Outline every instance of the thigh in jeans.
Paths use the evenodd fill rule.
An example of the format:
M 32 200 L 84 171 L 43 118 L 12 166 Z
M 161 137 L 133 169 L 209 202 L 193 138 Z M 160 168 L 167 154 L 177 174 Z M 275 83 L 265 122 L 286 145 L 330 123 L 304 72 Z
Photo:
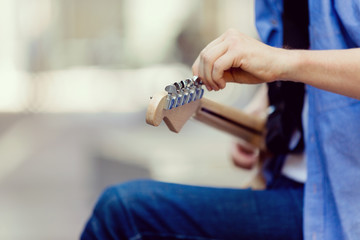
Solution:
M 257 191 L 246 189 L 237 189 L 202 187 L 152 181 L 148 180 L 139 180 L 125 183 L 108 188 L 101 196 L 82 234 L 82 239 L 141 239 L 145 240 L 180 239 L 196 240 L 245 239 L 302 239 L 302 220 L 303 192 L 301 188 Z

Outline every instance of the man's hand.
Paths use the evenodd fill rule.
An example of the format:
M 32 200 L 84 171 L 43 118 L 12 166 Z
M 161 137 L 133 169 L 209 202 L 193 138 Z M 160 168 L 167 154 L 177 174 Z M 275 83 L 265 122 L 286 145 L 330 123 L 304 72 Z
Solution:
M 223 89 L 227 82 L 232 82 L 252 84 L 271 82 L 277 80 L 287 80 L 304 83 L 325 90 L 355 98 L 360 100 L 360 48 L 345 49 L 339 50 L 291 50 L 272 47 L 264 44 L 251 37 L 245 35 L 236 30 L 230 29 L 205 47 L 196 60 L 193 65 L 193 74 L 200 77 L 209 91 Z
M 226 82 L 232 82 L 254 84 L 275 81 L 281 70 L 281 65 L 279 62 L 275 63 L 274 60 L 275 55 L 277 60 L 284 52 L 280 49 L 274 48 L 264 44 L 235 30 L 230 29 L 205 47 L 197 58 L 193 65 L 193 74 L 200 77 L 208 90 L 217 90 L 222 89 L 226 86 Z

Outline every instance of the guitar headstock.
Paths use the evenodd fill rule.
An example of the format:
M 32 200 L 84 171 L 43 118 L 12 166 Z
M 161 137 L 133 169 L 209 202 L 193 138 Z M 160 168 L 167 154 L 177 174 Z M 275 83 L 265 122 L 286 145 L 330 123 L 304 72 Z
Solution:
M 187 121 L 196 111 L 200 105 L 200 101 L 199 101 L 202 97 L 204 92 L 201 81 L 197 77 L 193 77 L 193 78 L 174 83 L 174 84 L 166 86 L 165 91 L 155 94 L 151 99 L 147 109 L 146 118 L 146 122 L 151 125 L 156 126 L 160 125 L 163 120 L 171 131 L 175 132 L 179 132 L 184 125 Z

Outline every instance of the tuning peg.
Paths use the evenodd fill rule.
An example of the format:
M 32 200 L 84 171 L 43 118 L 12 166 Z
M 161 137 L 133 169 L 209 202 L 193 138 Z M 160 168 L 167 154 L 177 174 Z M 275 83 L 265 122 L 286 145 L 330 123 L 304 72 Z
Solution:
M 175 82 L 174 84 L 166 86 L 165 90 L 169 93 L 168 94 L 164 108 L 165 109 L 171 109 L 202 98 L 204 91 L 202 88 L 202 83 L 200 79 L 196 76 L 193 76 L 195 77 L 184 79 L 186 80 L 182 80 L 179 82 Z
M 177 99 L 175 107 L 177 107 L 183 105 L 183 98 L 184 100 L 183 90 L 181 82 L 175 82 L 173 85 L 175 86 L 177 93 Z
M 177 96 L 177 91 L 175 86 L 173 85 L 169 85 L 165 87 L 165 89 L 168 93 L 166 100 L 166 102 L 164 106 L 164 109 L 169 110 L 167 109 L 171 109 L 176 106 Z
M 202 83 L 201 79 L 197 76 L 193 76 L 192 80 L 194 81 L 194 85 L 196 86 L 200 86 L 204 84 Z
M 184 83 L 185 81 L 185 87 L 188 88 L 192 87 L 194 84 L 193 80 L 190 78 L 186 78 L 188 79 L 185 79 Z
M 177 93 L 176 88 L 174 85 L 169 85 L 165 87 L 165 90 L 170 94 L 176 94 Z
M 189 95 L 189 91 L 187 87 L 187 83 L 186 80 L 181 80 L 180 83 L 182 90 L 183 97 L 181 105 L 183 105 L 187 103 Z

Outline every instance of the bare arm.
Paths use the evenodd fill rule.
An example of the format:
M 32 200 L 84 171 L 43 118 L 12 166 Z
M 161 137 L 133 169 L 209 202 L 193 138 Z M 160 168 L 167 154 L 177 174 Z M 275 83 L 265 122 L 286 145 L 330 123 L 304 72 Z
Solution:
M 284 59 L 289 62 L 287 69 L 280 74 L 279 79 L 287 79 L 301 82 L 329 91 L 337 93 L 358 99 L 360 99 L 360 48 L 353 48 L 355 49 L 337 50 L 321 50 L 317 51 L 285 50 L 286 52 Z
M 306 50 L 290 50 L 271 47 L 241 33 L 235 30 L 229 30 L 205 47 L 196 60 L 193 66 L 193 73 L 201 78 L 209 90 L 217 90 L 222 89 L 226 86 L 226 82 L 233 82 L 254 84 L 256 83 L 271 82 L 277 80 L 288 80 L 301 82 L 329 91 L 355 98 L 360 99 L 360 49 L 334 50 L 322 50 L 318 51 Z

